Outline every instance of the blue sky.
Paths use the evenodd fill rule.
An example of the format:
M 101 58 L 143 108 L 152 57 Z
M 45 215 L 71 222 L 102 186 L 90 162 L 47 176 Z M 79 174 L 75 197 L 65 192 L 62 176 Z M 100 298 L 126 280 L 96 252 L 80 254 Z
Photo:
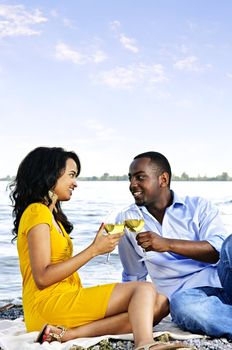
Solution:
M 184 171 L 191 175 L 216 175 L 226 171 L 232 176 L 231 152 L 232 148 L 232 26 L 231 22 L 232 4 L 231 0 L 119 0 L 0 1 L 0 168 L 0 176 L 14 175 L 21 159 L 36 146 L 61 146 L 69 150 L 74 150 L 80 155 L 83 176 L 101 175 L 105 172 L 119 175 L 127 173 L 129 164 L 135 155 L 145 151 L 154 150 L 165 154 L 170 161 L 174 174 L 179 175 Z

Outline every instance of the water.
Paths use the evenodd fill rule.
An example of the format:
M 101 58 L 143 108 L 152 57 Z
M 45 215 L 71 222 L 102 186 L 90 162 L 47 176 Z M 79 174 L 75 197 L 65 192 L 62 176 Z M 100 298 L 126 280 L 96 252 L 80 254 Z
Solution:
M 63 203 L 63 208 L 69 219 L 74 225 L 74 229 L 70 236 L 73 238 L 74 252 L 76 253 L 80 251 L 91 243 L 101 223 L 107 215 L 110 210 L 124 207 L 131 203 L 133 199 L 128 189 L 128 182 L 83 182 L 78 183 L 78 188 L 74 191 L 71 201 Z M 18 263 L 16 244 L 11 244 L 11 238 L 12 220 L 9 194 L 6 190 L 7 182 L 0 180 L 0 249 L 1 253 L 0 258 L 0 306 L 9 302 L 21 303 L 21 278 Z M 173 182 L 172 187 L 179 195 L 198 195 L 210 199 L 218 206 L 224 222 L 229 232 L 232 232 L 232 182 Z M 120 281 L 122 267 L 116 250 L 111 254 L 109 263 L 106 263 L 106 255 L 96 257 L 79 270 L 83 285 L 86 286 L 116 281 Z

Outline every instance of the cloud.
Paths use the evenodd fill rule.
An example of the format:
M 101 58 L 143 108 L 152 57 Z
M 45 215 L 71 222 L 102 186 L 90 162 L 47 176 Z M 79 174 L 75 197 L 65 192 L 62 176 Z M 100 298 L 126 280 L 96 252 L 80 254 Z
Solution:
M 110 23 L 111 30 L 116 33 L 116 38 L 119 39 L 120 43 L 122 44 L 124 48 L 134 53 L 138 53 L 139 51 L 139 50 L 136 44 L 136 40 L 125 35 L 124 33 L 120 32 L 121 24 L 118 20 L 115 20 Z
M 40 31 L 32 29 L 32 26 L 42 23 L 46 22 L 47 20 L 42 14 L 40 10 L 36 9 L 32 11 L 27 11 L 23 5 L 8 5 L 0 4 L 0 37 L 26 36 L 39 35 Z
M 232 79 L 232 73 L 228 73 L 226 74 L 227 78 Z
M 160 64 L 147 65 L 142 63 L 138 64 L 131 65 L 127 67 L 117 67 L 111 70 L 101 72 L 97 77 L 98 82 L 104 85 L 108 86 L 112 88 L 123 89 L 128 89 L 140 84 L 153 84 L 165 82 L 168 80 L 165 75 L 163 66 Z
M 101 50 L 97 50 L 92 56 L 94 62 L 96 63 L 100 63 L 106 60 L 107 59 L 107 55 L 102 51 Z
M 65 61 L 70 61 L 75 64 L 84 64 L 88 62 L 88 57 L 87 57 L 83 55 L 78 51 L 71 48 L 66 44 L 64 43 L 58 43 L 55 48 L 55 56 L 58 60 Z
M 208 69 L 212 68 L 212 65 L 209 64 L 201 65 L 197 57 L 193 56 L 189 56 L 185 58 L 177 61 L 174 64 L 174 68 L 178 70 L 185 71 L 199 72 Z
M 60 42 L 55 47 L 55 56 L 58 60 L 65 61 L 69 61 L 75 64 L 81 65 L 89 63 L 100 63 L 106 60 L 107 58 L 106 54 L 102 51 L 101 50 L 97 50 L 93 53 L 88 54 L 88 55 L 83 53 L 79 50 L 74 49 L 72 48 L 68 45 L 64 43 Z
M 111 30 L 116 31 L 121 27 L 121 23 L 117 20 L 115 20 L 110 23 Z
M 94 131 L 94 138 L 97 139 L 99 140 L 97 141 L 102 141 L 111 140 L 115 138 L 118 138 L 118 135 L 114 129 L 110 127 L 110 128 L 103 125 L 99 123 L 100 122 L 94 119 L 88 119 L 86 123 L 86 127 L 91 130 Z M 93 138 L 92 136 L 91 139 Z
M 74 23 L 71 19 L 67 18 L 64 18 L 63 21 L 64 26 L 68 28 L 75 29 L 76 29 L 76 27 Z
M 130 38 L 126 36 L 123 34 L 121 34 L 120 37 L 120 41 L 121 43 L 124 47 L 125 48 L 131 51 L 131 52 L 138 53 L 139 50 L 137 46 L 136 45 L 136 40 L 132 38 Z

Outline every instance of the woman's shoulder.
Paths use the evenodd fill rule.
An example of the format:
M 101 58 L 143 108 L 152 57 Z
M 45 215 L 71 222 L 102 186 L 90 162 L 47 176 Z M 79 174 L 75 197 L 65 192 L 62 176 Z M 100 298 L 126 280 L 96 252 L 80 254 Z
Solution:
M 23 213 L 21 220 L 23 222 L 32 223 L 30 222 L 41 223 L 39 222 L 43 223 L 45 222 L 51 224 L 52 220 L 52 214 L 48 207 L 45 204 L 41 203 L 32 203 L 27 207 Z
M 48 207 L 45 205 L 41 203 L 32 203 L 25 209 L 20 220 L 19 228 L 19 232 L 25 233 L 27 234 L 31 228 L 37 225 L 42 224 L 48 224 L 51 228 L 52 222 L 52 214 Z
M 31 214 L 48 213 L 46 214 L 50 213 L 52 215 L 49 209 L 45 204 L 41 203 L 32 203 L 25 209 L 24 213 L 33 213 Z

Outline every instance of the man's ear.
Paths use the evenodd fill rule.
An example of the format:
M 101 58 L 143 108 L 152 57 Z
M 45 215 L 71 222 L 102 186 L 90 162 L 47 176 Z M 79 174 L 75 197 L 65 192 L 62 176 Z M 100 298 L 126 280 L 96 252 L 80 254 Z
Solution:
M 169 185 L 169 174 L 167 172 L 163 172 L 159 177 L 160 185 L 162 187 L 168 187 Z

